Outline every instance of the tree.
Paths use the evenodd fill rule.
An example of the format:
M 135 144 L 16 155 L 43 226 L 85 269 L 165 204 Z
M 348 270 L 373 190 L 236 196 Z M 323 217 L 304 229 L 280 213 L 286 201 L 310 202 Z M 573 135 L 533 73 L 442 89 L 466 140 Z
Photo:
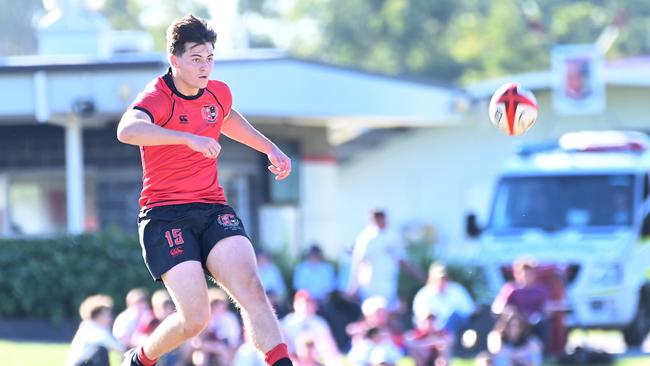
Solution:
M 0 13 L 0 34 L 4 34 L 0 39 L 0 56 L 19 55 L 31 54 L 35 53 L 37 48 L 36 27 L 36 20 L 39 14 L 43 14 L 43 8 L 40 0 L 26 0 L 22 1 L 18 4 L 11 0 L 0 0 L 0 7 L 2 10 Z M 11 34 L 20 35 L 20 38 L 10 37 Z
M 608 57 L 623 57 L 648 53 L 650 47 L 648 26 L 650 19 L 650 3 L 643 0 L 568 1 L 564 0 L 504 0 L 498 1 L 466 0 L 296 0 L 291 8 L 278 16 L 288 22 L 294 22 L 298 19 L 309 18 L 317 22 L 319 30 L 318 37 L 304 38 L 297 37 L 289 49 L 294 55 L 390 74 L 404 74 L 446 82 L 468 83 L 482 78 L 550 67 L 550 50 L 555 44 L 593 43 L 608 26 L 616 25 L 622 28 L 620 35 L 608 53 Z M 259 11 L 265 7 L 259 5 L 249 11 Z

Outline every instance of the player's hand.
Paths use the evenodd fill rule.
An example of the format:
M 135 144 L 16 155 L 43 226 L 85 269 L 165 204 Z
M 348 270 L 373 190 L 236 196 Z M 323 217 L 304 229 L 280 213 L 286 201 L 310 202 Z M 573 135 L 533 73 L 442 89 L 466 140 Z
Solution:
M 268 166 L 268 170 L 272 173 L 276 175 L 275 179 L 280 180 L 285 179 L 291 172 L 291 162 L 290 158 L 283 153 L 278 147 L 274 147 L 267 155 L 271 165 Z
M 194 135 L 189 138 L 187 145 L 190 149 L 203 154 L 207 158 L 216 159 L 221 151 L 221 145 L 214 139 L 209 137 Z

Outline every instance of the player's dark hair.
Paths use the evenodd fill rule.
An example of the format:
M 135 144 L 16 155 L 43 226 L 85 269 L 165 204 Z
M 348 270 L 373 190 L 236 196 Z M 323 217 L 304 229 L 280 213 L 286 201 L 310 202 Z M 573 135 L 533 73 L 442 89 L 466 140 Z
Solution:
M 210 27 L 204 19 L 195 17 L 191 13 L 174 21 L 169 27 L 166 35 L 168 52 L 176 56 L 181 56 L 185 51 L 186 43 L 197 43 L 202 44 L 208 42 L 214 46 L 217 36 L 216 32 Z

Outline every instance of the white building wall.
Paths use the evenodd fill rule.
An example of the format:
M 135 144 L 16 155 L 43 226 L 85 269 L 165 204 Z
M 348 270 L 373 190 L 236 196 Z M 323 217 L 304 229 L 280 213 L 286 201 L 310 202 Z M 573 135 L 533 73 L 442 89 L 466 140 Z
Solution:
M 337 185 L 337 167 L 334 159 L 312 160 L 306 159 L 301 162 L 300 171 L 300 207 L 301 215 L 300 222 L 302 242 L 305 247 L 318 243 L 324 251 L 327 257 L 334 257 L 338 255 L 337 250 L 340 246 L 337 228 L 337 218 L 341 210 L 336 199 Z
M 470 211 L 478 213 L 480 219 L 486 220 L 493 187 L 504 160 L 514 152 L 518 144 L 525 141 L 547 141 L 556 138 L 564 132 L 589 129 L 634 129 L 650 131 L 647 114 L 644 110 L 650 95 L 650 88 L 609 87 L 607 92 L 608 108 L 604 115 L 569 117 L 556 116 L 551 107 L 549 91 L 536 92 L 540 108 L 540 116 L 532 130 L 520 137 L 507 137 L 492 127 L 487 118 L 487 102 L 477 103 L 474 117 L 469 117 L 463 126 L 414 129 L 407 133 L 397 135 L 371 150 L 365 151 L 339 166 L 339 206 L 345 208 L 338 211 L 338 228 L 344 245 L 350 245 L 356 234 L 367 222 L 367 209 L 377 206 L 387 208 L 390 224 L 400 227 L 413 223 L 432 225 L 437 234 L 437 243 L 439 250 L 454 249 L 466 242 L 464 231 L 464 216 Z

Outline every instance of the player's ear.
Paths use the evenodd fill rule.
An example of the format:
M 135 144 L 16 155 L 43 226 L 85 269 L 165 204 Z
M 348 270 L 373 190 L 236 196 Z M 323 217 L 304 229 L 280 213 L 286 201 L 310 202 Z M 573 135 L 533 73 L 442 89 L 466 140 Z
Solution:
M 173 54 L 170 54 L 169 57 L 169 62 L 171 66 L 177 67 L 178 65 L 178 61 L 177 57 Z

